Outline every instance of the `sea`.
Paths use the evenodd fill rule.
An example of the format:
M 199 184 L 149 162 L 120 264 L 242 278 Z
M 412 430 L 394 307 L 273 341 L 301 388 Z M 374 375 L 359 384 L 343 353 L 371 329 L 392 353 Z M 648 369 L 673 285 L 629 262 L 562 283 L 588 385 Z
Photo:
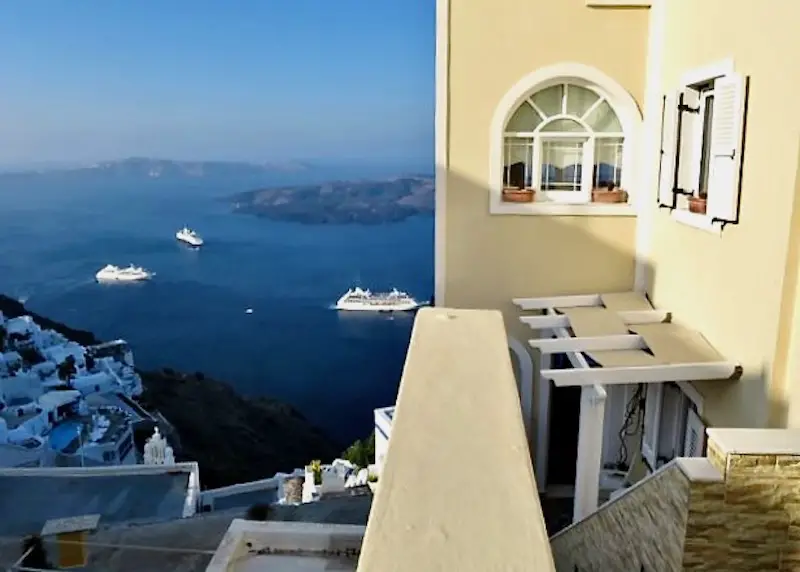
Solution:
M 170 368 L 189 373 L 198 372 L 229 383 L 243 395 L 273 397 L 289 403 L 343 445 L 370 434 L 374 408 L 394 405 L 414 314 L 376 314 L 336 312 L 331 305 L 348 288 L 356 284 L 376 290 L 398 287 L 425 301 L 433 292 L 433 218 L 424 216 L 386 225 L 307 225 L 272 221 L 232 212 L 226 196 L 247 189 L 257 181 L 130 181 L 125 178 L 82 185 L 49 177 L 44 180 L 0 177 L 0 292 L 23 301 L 29 309 L 106 339 L 124 338 L 131 344 L 137 365 L 143 369 Z M 102 286 L 95 282 L 94 273 L 108 263 L 140 265 L 156 273 L 151 282 Z M 175 231 L 185 224 L 197 230 L 207 242 L 200 250 L 192 250 L 175 240 Z M 291 182 L 313 182 L 322 176 L 294 173 Z

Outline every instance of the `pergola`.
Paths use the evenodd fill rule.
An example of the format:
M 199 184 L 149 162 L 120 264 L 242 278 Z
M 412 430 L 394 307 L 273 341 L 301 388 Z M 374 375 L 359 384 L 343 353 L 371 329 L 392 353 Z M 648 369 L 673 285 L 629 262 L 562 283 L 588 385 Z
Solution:
M 739 364 L 726 360 L 698 333 L 671 322 L 671 313 L 653 308 L 645 295 L 635 292 L 513 299 L 513 303 L 523 311 L 537 311 L 538 315 L 522 316 L 520 320 L 539 333 L 539 337 L 528 342 L 542 353 L 540 380 L 553 380 L 555 387 L 578 386 L 582 387 L 576 472 L 574 522 L 597 510 L 602 459 L 606 391 L 604 385 L 676 382 L 688 392 L 693 391 L 689 381 L 736 379 L 742 374 Z M 572 365 L 572 369 L 550 369 L 549 355 L 564 352 Z M 539 416 L 549 409 L 550 384 L 539 382 Z M 540 431 L 537 440 L 537 459 L 546 459 L 547 431 Z M 545 413 L 544 428 L 549 427 L 549 414 Z

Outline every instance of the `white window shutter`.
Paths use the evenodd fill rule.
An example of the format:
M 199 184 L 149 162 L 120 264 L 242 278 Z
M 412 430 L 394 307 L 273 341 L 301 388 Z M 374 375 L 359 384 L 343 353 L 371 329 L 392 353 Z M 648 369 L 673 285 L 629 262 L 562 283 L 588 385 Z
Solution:
M 675 173 L 677 149 L 678 106 L 679 98 L 678 93 L 665 95 L 663 112 L 659 178 L 658 202 L 659 206 L 672 207 L 674 203 Z
M 687 417 L 683 457 L 698 457 L 703 456 L 705 447 L 705 426 L 697 413 L 693 409 L 689 409 Z
M 700 116 L 698 112 L 685 110 L 680 113 L 680 139 L 678 151 L 677 182 L 677 188 L 682 190 L 689 194 L 696 194 L 699 186 L 699 155 L 700 151 L 697 147 L 696 133 Z M 699 91 L 691 88 L 687 88 L 682 91 L 682 105 L 692 110 L 698 110 L 700 101 Z
M 714 219 L 720 221 L 737 221 L 739 205 L 739 177 L 742 158 L 742 150 L 745 98 L 745 78 L 740 74 L 734 73 L 715 80 L 714 92 L 714 108 L 711 129 L 711 159 L 707 203 L 707 214 Z
M 663 393 L 663 384 L 659 383 L 649 383 L 646 390 L 644 420 L 643 432 L 641 446 L 642 457 L 653 471 L 657 468 L 657 464 L 659 437 L 659 433 L 661 422 L 661 413 Z

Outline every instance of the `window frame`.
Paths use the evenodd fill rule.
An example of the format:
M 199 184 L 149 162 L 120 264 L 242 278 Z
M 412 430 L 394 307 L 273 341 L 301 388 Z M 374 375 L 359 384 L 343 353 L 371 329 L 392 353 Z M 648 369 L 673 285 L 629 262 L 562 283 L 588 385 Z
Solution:
M 710 176 L 711 160 L 711 131 L 712 125 L 711 120 L 714 110 L 713 105 L 715 92 L 713 84 L 708 84 L 699 88 L 699 116 L 697 119 L 695 127 L 695 143 L 696 147 L 699 151 L 696 158 L 697 164 L 696 169 L 697 173 L 698 185 L 696 196 L 702 195 L 704 191 L 707 195 Z M 712 103 L 709 109 L 709 99 Z
M 532 154 L 529 158 L 531 166 L 531 185 L 536 191 L 535 203 L 583 206 L 593 208 L 601 205 L 592 202 L 592 192 L 596 175 L 594 163 L 597 143 L 605 139 L 622 140 L 622 151 L 619 166 L 614 168 L 621 171 L 620 187 L 627 191 L 627 185 L 621 181 L 633 180 L 631 176 L 626 174 L 633 162 L 627 149 L 630 144 L 619 113 L 609 97 L 595 86 L 572 80 L 562 80 L 538 88 L 511 110 L 506 124 L 522 105 L 529 105 L 539 116 L 541 120 L 533 131 L 508 131 L 504 128 L 502 135 L 503 148 L 501 170 L 503 174 L 507 168 L 506 161 L 509 140 L 518 139 L 532 139 Z M 584 139 L 581 163 L 581 190 L 575 191 L 542 190 L 542 163 L 543 143 L 559 139 Z M 622 131 L 605 132 L 595 131 L 586 121 L 605 101 L 622 127 Z M 545 90 L 560 85 L 564 86 L 560 113 L 548 115 L 532 100 L 535 95 Z M 571 86 L 587 89 L 598 97 L 579 117 L 568 112 L 567 105 Z M 545 127 L 559 120 L 573 121 L 582 127 L 583 131 L 544 131 Z M 609 206 L 630 206 L 630 196 L 628 202 Z M 508 180 L 503 176 L 502 184 L 504 187 Z M 528 173 L 527 164 L 524 172 Z
M 563 61 L 534 69 L 510 85 L 494 106 L 488 130 L 488 167 L 485 181 L 488 191 L 488 210 L 490 215 L 567 216 L 613 216 L 634 217 L 644 205 L 637 195 L 642 166 L 638 159 L 642 152 L 639 143 L 642 136 L 643 120 L 640 105 L 630 92 L 615 79 L 596 67 L 572 61 Z M 625 140 L 621 186 L 630 194 L 628 204 L 561 204 L 542 201 L 523 203 L 507 202 L 503 200 L 503 140 L 509 119 L 523 101 L 532 94 L 551 86 L 565 83 L 589 88 L 603 96 L 616 113 L 621 125 Z
M 703 402 L 696 390 L 689 382 L 648 383 L 646 387 L 642 426 L 646 433 L 641 436 L 641 454 L 649 469 L 655 471 L 670 460 L 685 455 L 686 437 L 686 430 L 691 411 L 703 424 Z M 673 415 L 671 419 L 664 418 L 667 411 Z M 671 393 L 672 399 L 666 399 Z
M 713 118 L 717 110 L 717 82 L 735 80 L 740 75 L 735 72 L 733 59 L 727 59 L 685 72 L 679 81 L 678 98 L 689 110 L 678 111 L 679 118 L 677 123 L 676 140 L 671 142 L 674 147 L 669 163 L 662 160 L 662 170 L 665 163 L 674 169 L 676 183 L 671 204 L 664 204 L 664 180 L 659 180 L 659 206 L 669 206 L 674 221 L 718 235 L 726 224 L 737 221 L 716 218 L 713 209 L 707 209 L 705 214 L 690 212 L 688 205 L 688 196 L 700 197 L 703 174 L 707 177 L 705 188 L 707 201 L 714 189 L 714 183 L 721 185 L 727 181 L 712 180 L 714 155 Z M 741 156 L 744 116 L 744 100 L 746 96 L 746 88 L 742 79 L 740 109 L 736 109 L 739 142 L 737 147 Z M 736 210 L 738 214 L 739 190 L 741 182 L 736 178 L 737 189 L 718 187 L 716 192 L 724 194 L 716 197 L 732 200 L 731 194 L 735 193 Z M 714 97 L 710 122 L 706 125 L 707 99 Z M 664 128 L 662 125 L 662 154 L 670 151 L 664 149 Z M 742 159 L 739 155 L 735 169 L 741 168 Z M 665 122 L 671 120 L 665 111 Z M 704 151 L 708 152 L 704 165 Z

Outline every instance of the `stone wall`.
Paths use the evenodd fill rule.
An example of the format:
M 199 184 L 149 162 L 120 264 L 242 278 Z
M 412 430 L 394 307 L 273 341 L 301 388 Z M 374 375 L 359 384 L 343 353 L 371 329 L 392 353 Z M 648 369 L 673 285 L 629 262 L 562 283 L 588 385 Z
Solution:
M 714 429 L 709 431 L 707 458 L 677 459 L 589 517 L 554 536 L 551 543 L 557 569 L 561 572 L 587 571 L 652 572 L 800 572 L 800 430 Z
M 581 572 L 597 571 L 639 572 L 642 568 L 648 572 L 677 571 L 682 569 L 683 549 L 691 482 L 674 461 L 634 486 L 619 497 L 607 503 L 595 513 L 552 537 L 551 544 L 556 567 L 559 572 L 573 572 L 577 568 Z
M 708 450 L 708 458 L 724 476 L 724 482 L 703 487 L 693 487 L 689 511 L 684 567 L 686 571 L 742 572 L 765 571 L 800 571 L 800 455 L 788 455 L 728 454 L 711 439 Z

